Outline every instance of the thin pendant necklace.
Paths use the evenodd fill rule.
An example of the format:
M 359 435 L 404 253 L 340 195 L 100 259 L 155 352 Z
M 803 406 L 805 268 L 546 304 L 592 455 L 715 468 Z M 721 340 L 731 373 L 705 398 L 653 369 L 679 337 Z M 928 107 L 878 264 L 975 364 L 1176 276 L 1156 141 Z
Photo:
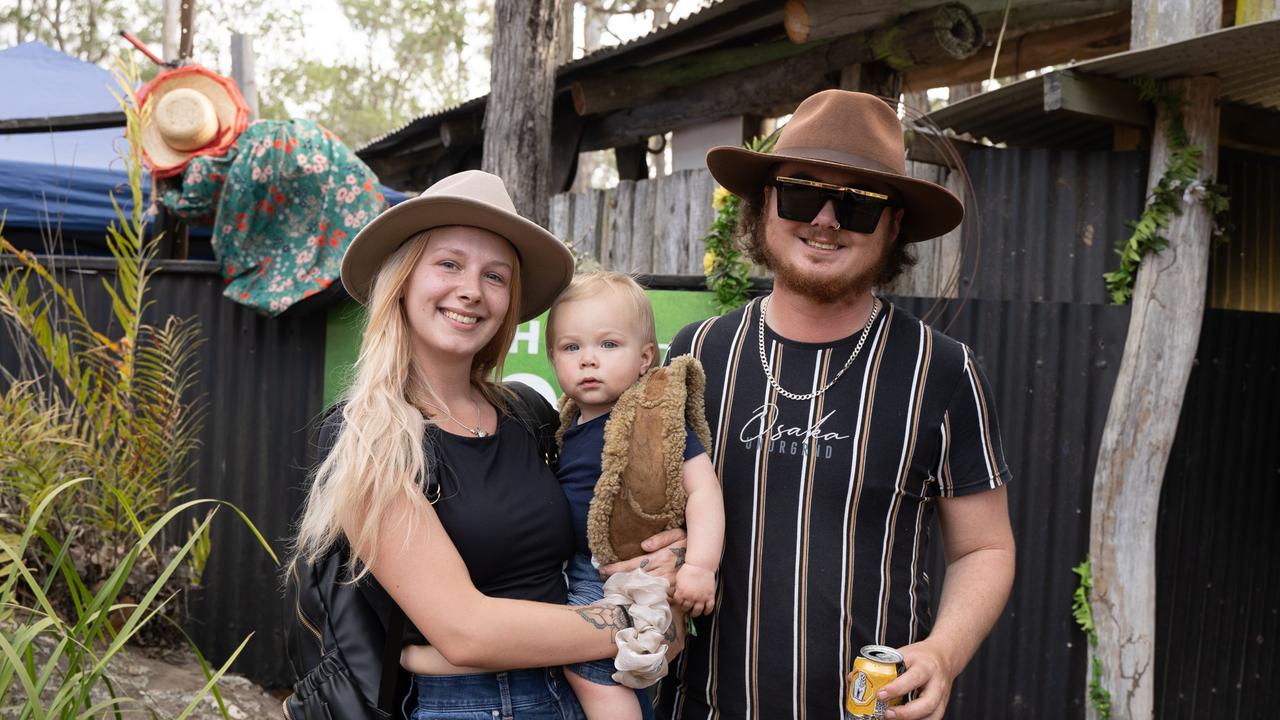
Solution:
M 477 423 L 474 427 L 462 422 L 450 412 L 447 407 L 435 404 L 425 400 L 422 401 L 429 406 L 442 412 L 457 425 L 465 429 L 476 437 L 486 437 L 490 434 L 480 426 L 481 420 L 479 405 L 473 394 L 472 399 Z
M 766 354 L 764 326 L 769 297 L 765 297 L 761 302 L 758 332 L 759 354 L 762 367 L 771 386 L 780 394 L 788 399 L 800 401 L 808 401 L 820 396 L 833 386 L 850 367 L 859 354 L 881 309 L 881 302 L 878 297 L 874 299 L 874 304 L 866 324 L 854 349 L 842 368 L 833 378 L 817 391 L 804 394 L 793 393 L 782 388 L 778 380 L 774 377 L 770 362 Z

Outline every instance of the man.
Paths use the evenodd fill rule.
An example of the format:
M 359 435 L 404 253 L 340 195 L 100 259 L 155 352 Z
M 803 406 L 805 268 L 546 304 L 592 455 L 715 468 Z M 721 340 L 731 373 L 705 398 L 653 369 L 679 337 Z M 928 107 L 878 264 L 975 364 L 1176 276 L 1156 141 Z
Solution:
M 716 613 L 698 623 L 662 700 L 673 718 L 841 718 L 849 671 L 863 644 L 882 644 L 901 649 L 907 671 L 885 689 L 889 698 L 915 691 L 915 700 L 891 710 L 889 718 L 941 718 L 955 679 L 1000 615 L 1012 583 L 1015 556 L 1004 485 L 1008 480 L 990 390 L 969 349 L 872 294 L 910 262 L 903 246 L 951 231 L 963 218 L 961 202 L 944 188 L 905 175 L 902 131 L 894 110 L 876 96 L 830 89 L 806 99 L 782 131 L 772 155 L 719 146 L 708 153 L 707 164 L 717 182 L 743 198 L 742 220 L 750 254 L 775 272 L 773 293 L 740 310 L 684 328 L 672 343 L 670 354 L 699 356 L 707 373 L 706 411 L 713 438 L 712 458 L 724 491 L 727 525 Z M 927 550 L 934 513 L 939 517 L 948 568 L 937 621 L 931 624 Z

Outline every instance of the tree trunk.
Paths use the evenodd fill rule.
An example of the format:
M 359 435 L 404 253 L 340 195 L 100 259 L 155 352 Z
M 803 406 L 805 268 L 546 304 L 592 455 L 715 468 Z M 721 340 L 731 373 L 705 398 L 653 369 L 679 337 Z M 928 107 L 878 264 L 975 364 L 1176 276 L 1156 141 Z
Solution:
M 1156 521 L 1162 485 L 1200 332 L 1206 294 L 1209 249 L 1213 218 L 1201 203 L 1185 204 L 1166 230 L 1169 247 L 1146 257 L 1137 274 L 1126 344 L 1101 443 L 1093 490 L 1090 537 L 1093 578 L 1092 610 L 1098 638 L 1097 655 L 1102 664 L 1101 684 L 1111 695 L 1111 716 L 1117 720 L 1145 720 L 1153 717 L 1154 687 Z M 1205 77 L 1172 82 L 1187 101 L 1182 115 L 1190 143 L 1204 148 L 1200 179 L 1213 175 L 1217 164 L 1219 112 L 1216 103 L 1219 85 L 1217 78 Z M 1168 162 L 1169 151 L 1162 110 L 1157 113 L 1149 171 L 1149 189 L 1159 180 Z M 1099 717 L 1089 708 L 1089 718 Z
M 503 179 L 519 213 L 545 227 L 547 223 L 551 166 L 552 128 L 552 105 L 558 36 L 559 2 L 555 0 L 499 0 L 495 3 L 491 87 L 484 119 L 483 169 Z

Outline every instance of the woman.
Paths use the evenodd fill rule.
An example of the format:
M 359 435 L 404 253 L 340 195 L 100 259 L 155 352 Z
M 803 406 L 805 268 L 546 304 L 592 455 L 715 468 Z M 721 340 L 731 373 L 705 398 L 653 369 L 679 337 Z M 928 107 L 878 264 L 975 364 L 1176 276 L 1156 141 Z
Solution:
M 550 233 L 518 215 L 499 177 L 471 170 L 444 179 L 420 195 L 380 215 L 354 238 L 343 259 L 342 280 L 351 295 L 369 309 L 353 384 L 345 399 L 335 443 L 315 474 L 298 532 L 298 556 L 314 561 L 342 538 L 350 545 L 353 576 L 371 573 L 421 633 L 408 632 L 405 643 L 421 643 L 423 634 L 453 667 L 529 670 L 414 678 L 418 699 L 414 720 L 444 717 L 461 709 L 525 718 L 574 718 L 580 713 L 557 668 L 563 664 L 614 656 L 614 634 L 630 623 L 619 606 L 566 607 L 562 564 L 575 550 L 568 507 L 554 475 L 541 459 L 535 439 L 510 415 L 506 393 L 490 379 L 499 368 L 519 322 L 540 315 L 571 280 L 573 257 Z M 433 472 L 440 484 L 438 498 L 423 493 Z

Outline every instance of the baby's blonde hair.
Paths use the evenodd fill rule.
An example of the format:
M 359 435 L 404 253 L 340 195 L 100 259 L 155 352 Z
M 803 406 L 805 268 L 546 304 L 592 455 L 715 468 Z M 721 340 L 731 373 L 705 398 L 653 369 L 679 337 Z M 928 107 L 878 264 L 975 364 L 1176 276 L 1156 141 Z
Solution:
M 546 345 L 549 357 L 554 354 L 555 342 L 555 322 L 558 308 L 563 304 L 609 291 L 617 292 L 629 303 L 642 334 L 642 344 L 648 343 L 654 346 L 655 358 L 657 351 L 656 327 L 652 303 L 641 286 L 629 275 L 614 271 L 596 271 L 575 276 L 569 286 L 556 300 L 549 311 L 545 336 Z

